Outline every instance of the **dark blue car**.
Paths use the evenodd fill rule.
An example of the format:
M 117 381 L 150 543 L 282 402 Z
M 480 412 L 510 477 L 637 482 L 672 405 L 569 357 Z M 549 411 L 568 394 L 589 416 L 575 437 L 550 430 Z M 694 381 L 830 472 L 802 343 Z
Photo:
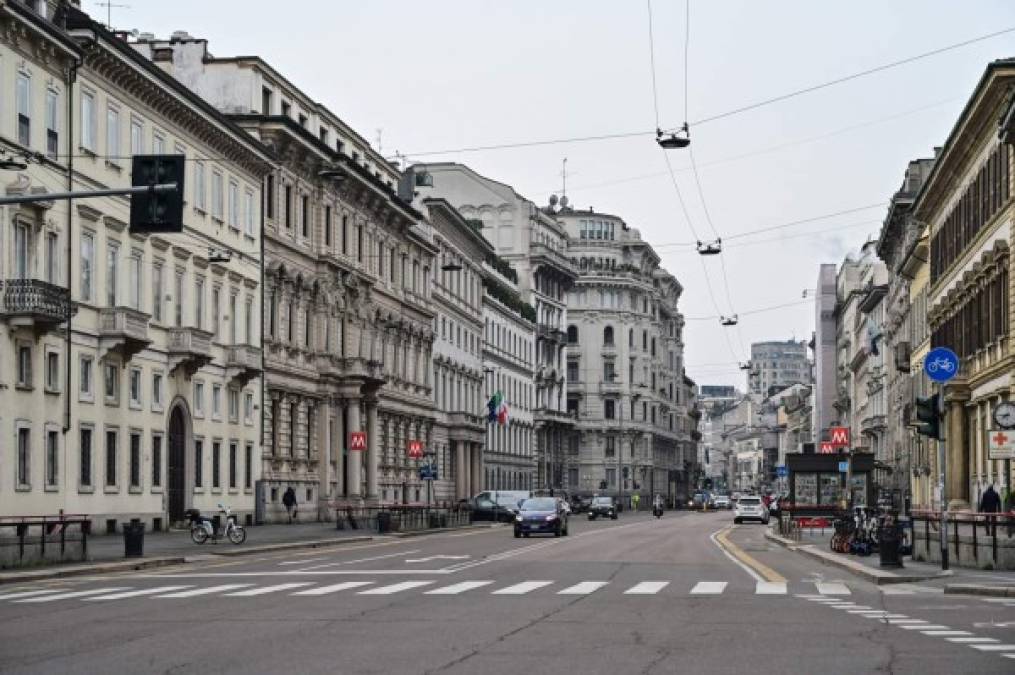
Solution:
M 562 500 L 552 497 L 529 498 L 521 503 L 519 511 L 515 517 L 514 528 L 514 534 L 516 538 L 523 536 L 527 537 L 531 534 L 536 533 L 552 534 L 556 537 L 568 536 L 568 514 Z

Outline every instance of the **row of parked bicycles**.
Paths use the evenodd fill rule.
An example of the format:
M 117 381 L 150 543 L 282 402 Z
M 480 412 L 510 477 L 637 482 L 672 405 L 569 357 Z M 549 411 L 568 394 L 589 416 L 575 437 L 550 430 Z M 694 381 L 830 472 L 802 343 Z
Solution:
M 866 556 L 878 551 L 883 532 L 889 528 L 895 528 L 897 524 L 897 516 L 887 510 L 865 507 L 857 507 L 850 513 L 844 514 L 834 520 L 834 533 L 830 542 L 831 549 L 835 552 Z M 900 543 L 894 536 L 891 543 L 898 545 L 900 555 L 910 555 L 912 551 L 912 544 L 908 528 L 903 528 L 903 539 Z

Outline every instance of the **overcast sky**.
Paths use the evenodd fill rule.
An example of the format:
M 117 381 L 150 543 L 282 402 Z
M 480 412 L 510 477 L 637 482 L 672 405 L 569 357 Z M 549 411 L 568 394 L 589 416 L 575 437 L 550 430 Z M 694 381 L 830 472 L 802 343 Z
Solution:
M 634 0 L 453 0 L 322 0 L 289 4 L 259 0 L 129 0 L 127 8 L 113 7 L 113 26 L 167 36 L 176 29 L 206 38 L 215 56 L 259 55 L 358 130 L 387 155 L 400 152 L 415 160 L 454 160 L 512 186 L 539 205 L 561 190 L 561 161 L 568 158 L 567 193 L 573 204 L 619 215 L 657 247 L 666 268 L 682 282 L 688 372 L 700 384 L 745 384 L 736 362 L 746 360 L 751 341 L 811 337 L 814 311 L 811 303 L 742 317 L 738 328 L 722 328 L 717 320 L 692 320 L 717 313 L 707 290 L 704 264 L 722 314 L 800 301 L 803 290 L 814 286 L 819 262 L 836 262 L 879 230 L 884 208 L 876 208 L 749 237 L 733 238 L 737 233 L 887 201 L 900 185 L 907 160 L 928 155 L 943 142 L 989 60 L 1015 55 L 1015 32 L 756 110 L 695 126 L 695 121 L 751 103 L 1015 25 L 1015 3 L 1005 1 L 853 0 L 849 2 L 692 0 L 687 105 L 705 200 L 715 228 L 727 243 L 723 256 L 729 283 L 728 300 L 720 257 L 701 258 L 686 244 L 695 238 L 679 207 L 662 154 L 651 136 L 493 151 L 424 155 L 434 151 L 526 141 L 652 130 L 654 125 L 646 3 Z M 653 0 L 653 20 L 660 115 L 664 128 L 684 122 L 684 2 Z M 685 149 L 668 154 L 699 238 L 712 238 Z M 87 0 L 83 8 L 104 21 L 106 8 Z

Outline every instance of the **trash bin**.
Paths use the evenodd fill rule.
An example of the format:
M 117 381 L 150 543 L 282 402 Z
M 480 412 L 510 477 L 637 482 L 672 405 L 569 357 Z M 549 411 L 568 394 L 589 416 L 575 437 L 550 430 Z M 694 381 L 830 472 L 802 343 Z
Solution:
M 902 524 L 893 519 L 885 519 L 889 522 L 882 521 L 878 533 L 879 540 L 878 545 L 881 568 L 902 568 L 903 566 L 900 548 L 903 539 L 902 532 Z
M 143 557 L 143 549 L 145 525 L 138 520 L 132 520 L 131 522 L 123 525 L 123 529 L 125 557 L 128 558 Z
M 390 532 L 391 528 L 391 514 L 387 511 L 380 511 L 377 515 L 377 530 L 378 534 L 384 534 Z

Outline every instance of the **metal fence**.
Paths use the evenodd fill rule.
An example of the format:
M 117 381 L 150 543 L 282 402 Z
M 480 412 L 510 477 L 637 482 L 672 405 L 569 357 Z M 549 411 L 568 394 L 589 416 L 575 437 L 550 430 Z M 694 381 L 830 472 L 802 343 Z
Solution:
M 465 507 L 454 506 L 446 507 L 406 505 L 393 505 L 376 507 L 336 507 L 336 529 L 369 530 L 381 532 L 403 532 L 433 529 L 462 527 L 471 524 L 471 510 Z
M 1015 535 L 1015 513 L 973 513 L 949 513 L 947 520 L 948 531 L 944 536 L 950 554 L 954 556 L 952 560 L 957 565 L 962 563 L 962 551 L 964 546 L 968 557 L 972 557 L 974 563 L 979 564 L 981 547 L 989 546 L 991 559 L 994 565 L 998 564 L 999 538 L 1006 547 Z M 926 550 L 931 550 L 931 536 L 933 533 L 935 544 L 940 547 L 941 515 L 938 511 L 914 510 L 911 515 L 914 537 L 922 539 Z
M 15 567 L 47 560 L 85 560 L 87 556 L 87 538 L 91 531 L 91 519 L 85 514 L 61 514 L 52 516 L 10 517 L 0 517 L 0 567 Z

